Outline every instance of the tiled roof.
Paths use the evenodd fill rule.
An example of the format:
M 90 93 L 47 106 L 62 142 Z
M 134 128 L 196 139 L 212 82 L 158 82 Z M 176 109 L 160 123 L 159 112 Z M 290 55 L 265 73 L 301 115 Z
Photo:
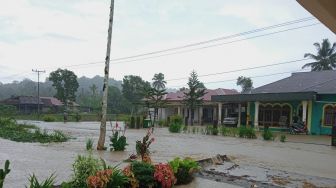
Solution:
M 207 88 L 206 93 L 203 97 L 203 100 L 206 101 L 211 101 L 211 96 L 218 95 L 227 95 L 238 94 L 238 92 L 236 90 L 232 89 L 227 89 L 219 88 L 214 90 L 208 89 Z M 182 101 L 184 97 L 184 91 L 179 91 L 175 92 L 172 92 L 167 94 L 165 98 L 168 101 Z
M 253 93 L 276 93 L 299 92 L 306 92 L 311 91 L 319 93 L 319 94 L 336 93 L 336 70 L 331 70 L 327 71 L 323 71 L 305 72 L 294 73 L 289 77 L 280 80 L 263 86 L 257 88 L 251 91 Z

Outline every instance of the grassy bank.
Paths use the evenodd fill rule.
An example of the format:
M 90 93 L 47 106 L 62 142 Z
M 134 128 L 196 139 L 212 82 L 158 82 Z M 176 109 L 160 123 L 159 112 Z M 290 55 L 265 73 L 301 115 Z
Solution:
M 57 142 L 64 142 L 66 141 L 70 138 L 62 132 L 60 131 L 55 130 L 49 133 L 45 130 L 43 131 L 39 128 L 33 125 L 29 125 L 19 124 L 13 119 L 7 118 L 0 118 L 0 137 L 6 139 L 19 142 L 38 142 L 42 143 Z

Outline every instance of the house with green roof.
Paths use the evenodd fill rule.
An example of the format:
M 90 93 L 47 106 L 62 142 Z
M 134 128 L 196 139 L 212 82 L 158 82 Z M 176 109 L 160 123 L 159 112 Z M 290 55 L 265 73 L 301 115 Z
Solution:
M 238 104 L 238 126 L 249 126 L 261 129 L 267 126 L 273 129 L 284 130 L 288 130 L 288 128 L 295 118 L 300 118 L 306 125 L 310 134 L 331 134 L 331 130 L 332 126 L 336 126 L 336 70 L 328 70 L 330 71 L 308 72 L 300 72 L 294 73 L 289 77 L 277 81 L 254 89 L 248 94 L 220 95 L 212 96 L 211 101 L 216 102 L 218 106 L 218 115 L 223 113 L 223 105 L 233 103 Z M 223 122 L 219 116 L 219 122 Z

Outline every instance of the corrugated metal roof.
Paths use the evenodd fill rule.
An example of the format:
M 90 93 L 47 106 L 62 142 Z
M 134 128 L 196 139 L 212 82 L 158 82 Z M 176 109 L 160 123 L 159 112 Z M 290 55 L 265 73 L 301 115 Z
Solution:
M 217 89 L 212 90 L 210 89 L 206 89 L 206 93 L 203 97 L 203 100 L 206 101 L 211 101 L 211 96 L 218 95 L 227 95 L 238 94 L 238 91 L 237 91 L 233 89 L 227 89 L 219 88 Z M 182 101 L 184 97 L 184 92 L 186 91 L 178 91 L 176 92 L 172 92 L 167 94 L 165 98 L 168 101 Z

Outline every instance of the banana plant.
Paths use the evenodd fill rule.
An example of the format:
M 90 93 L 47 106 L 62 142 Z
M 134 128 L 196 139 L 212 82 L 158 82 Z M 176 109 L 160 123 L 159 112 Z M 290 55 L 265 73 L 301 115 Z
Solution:
M 10 171 L 9 166 L 10 163 L 9 160 L 6 160 L 4 169 L 0 169 L 0 188 L 3 188 L 3 185 L 6 175 L 9 174 Z

